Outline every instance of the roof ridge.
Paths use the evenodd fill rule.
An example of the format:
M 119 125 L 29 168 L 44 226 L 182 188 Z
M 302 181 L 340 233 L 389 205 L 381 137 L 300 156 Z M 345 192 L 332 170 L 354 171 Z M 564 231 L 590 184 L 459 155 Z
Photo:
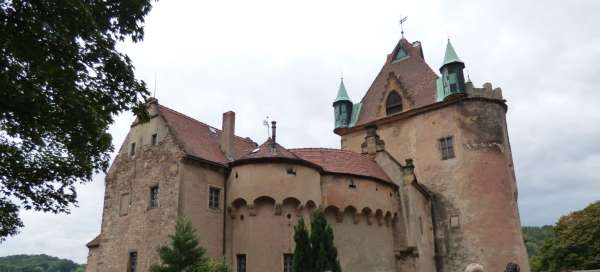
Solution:
M 222 133 L 222 130 L 207 124 L 185 114 L 170 108 L 161 104 L 158 104 L 159 107 L 167 110 L 182 117 L 190 120 L 207 127 L 215 130 Z M 234 134 L 234 138 L 235 137 L 240 139 L 249 143 L 257 144 L 253 140 L 240 136 Z

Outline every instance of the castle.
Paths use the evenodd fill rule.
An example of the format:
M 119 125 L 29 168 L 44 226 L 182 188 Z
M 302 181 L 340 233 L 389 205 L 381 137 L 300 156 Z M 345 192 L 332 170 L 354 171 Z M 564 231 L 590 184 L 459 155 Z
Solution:
M 191 221 L 208 255 L 214 258 L 225 257 L 235 272 L 252 272 L 291 271 L 294 250 L 293 227 L 301 217 L 308 219 L 311 210 L 321 208 L 333 229 L 340 262 L 344 272 L 391 271 L 463 271 L 468 264 L 481 263 L 487 271 L 502 271 L 508 262 L 518 263 L 523 271 L 530 271 L 523 242 L 517 202 L 517 190 L 506 120 L 507 107 L 500 88 L 493 88 L 489 82 L 478 88 L 463 76 L 464 65 L 449 40 L 439 77 L 425 62 L 421 44 L 402 38 L 387 57 L 385 64 L 360 102 L 352 103 L 342 80 L 334 103 L 335 133 L 341 137 L 341 149 L 311 148 L 287 149 L 279 144 L 274 123 L 271 137 L 259 146 L 250 139 L 235 136 L 235 112 L 223 113 L 222 129 L 217 129 L 164 106 L 152 98 L 147 105 L 151 118 L 148 122 L 134 121 L 126 139 L 106 176 L 101 233 L 86 245 L 89 249 L 87 271 L 148 271 L 151 264 L 159 262 L 156 248 L 167 243 L 178 218 L 183 216 Z

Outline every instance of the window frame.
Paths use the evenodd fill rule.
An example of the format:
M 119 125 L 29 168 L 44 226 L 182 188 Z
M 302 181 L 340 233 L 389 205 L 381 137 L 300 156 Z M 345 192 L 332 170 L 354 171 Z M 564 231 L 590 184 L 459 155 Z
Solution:
M 136 272 L 138 267 L 138 252 L 135 250 L 130 250 L 128 254 L 128 258 L 127 271 L 130 272 Z M 135 260 L 135 262 L 132 262 L 132 260 Z
M 246 272 L 247 264 L 247 255 L 245 254 L 236 254 L 236 272 Z M 242 260 L 243 260 L 243 262 L 239 262 Z
M 207 196 L 208 204 L 208 208 L 212 210 L 220 210 L 221 206 L 221 196 L 222 188 L 217 186 L 211 185 L 209 185 L 208 192 L 208 198 Z M 214 204 L 213 197 L 213 193 L 212 195 L 213 190 L 216 190 L 217 192 L 216 207 Z
M 132 158 L 133 157 L 136 155 L 136 142 L 131 142 L 130 147 L 129 154 Z
M 391 115 L 403 112 L 403 101 L 402 97 L 397 91 L 393 90 L 388 93 L 388 94 L 386 98 L 385 105 L 386 115 Z M 396 99 L 397 96 L 397 101 L 391 101 L 391 97 L 392 98 Z
M 453 136 L 447 136 L 439 139 L 438 140 L 438 147 L 440 151 L 442 160 L 447 160 L 455 158 L 456 156 L 454 148 L 454 140 Z
M 158 141 L 158 133 L 153 133 L 151 136 L 151 145 L 153 146 L 157 145 Z
M 284 253 L 283 256 L 283 272 L 292 272 L 293 270 L 293 254 L 289 253 Z
M 160 192 L 160 188 L 158 184 L 152 186 L 151 187 L 150 185 L 148 209 L 152 209 L 159 208 L 160 206 L 160 197 L 159 199 Z M 154 194 L 154 190 L 156 190 L 156 194 Z

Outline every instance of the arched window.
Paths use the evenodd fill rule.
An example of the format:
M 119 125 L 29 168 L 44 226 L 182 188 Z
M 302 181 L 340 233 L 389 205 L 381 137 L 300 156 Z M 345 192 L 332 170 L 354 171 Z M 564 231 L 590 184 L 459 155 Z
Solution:
M 402 99 L 400 95 L 395 91 L 392 91 L 388 96 L 386 102 L 386 114 L 389 115 L 397 113 L 402 112 Z

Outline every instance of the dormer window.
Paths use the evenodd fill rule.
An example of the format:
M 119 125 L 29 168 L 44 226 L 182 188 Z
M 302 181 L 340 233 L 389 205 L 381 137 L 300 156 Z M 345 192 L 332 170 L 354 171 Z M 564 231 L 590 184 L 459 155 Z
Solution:
M 395 91 L 392 91 L 388 96 L 388 97 L 386 101 L 386 114 L 389 115 L 397 113 L 402 112 L 402 99 L 400 95 Z

